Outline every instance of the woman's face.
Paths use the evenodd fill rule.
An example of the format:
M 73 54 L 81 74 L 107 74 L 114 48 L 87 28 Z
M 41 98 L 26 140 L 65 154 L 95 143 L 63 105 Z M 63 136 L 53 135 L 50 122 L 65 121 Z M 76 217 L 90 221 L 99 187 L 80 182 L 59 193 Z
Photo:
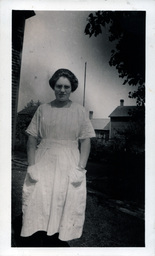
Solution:
M 63 102 L 68 100 L 70 96 L 71 90 L 71 84 L 69 80 L 65 77 L 60 77 L 57 81 L 54 88 L 56 99 L 59 101 L 63 101 Z

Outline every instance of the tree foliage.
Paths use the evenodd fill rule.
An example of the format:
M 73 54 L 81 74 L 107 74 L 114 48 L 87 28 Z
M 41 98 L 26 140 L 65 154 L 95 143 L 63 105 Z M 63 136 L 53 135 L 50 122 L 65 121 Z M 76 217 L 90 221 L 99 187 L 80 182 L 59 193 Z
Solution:
M 94 35 L 95 37 L 102 33 L 102 27 L 106 26 L 109 30 L 109 41 L 115 41 L 116 43 L 115 49 L 111 50 L 111 57 L 109 61 L 110 66 L 115 66 L 118 71 L 120 77 L 124 79 L 123 84 L 127 84 L 131 86 L 136 86 L 136 90 L 129 93 L 129 97 L 137 99 L 137 105 L 144 105 L 145 99 L 145 11 L 98 11 L 94 13 L 96 14 L 91 13 L 88 17 L 88 22 L 85 28 L 85 34 L 90 36 Z
M 29 124 L 34 114 L 38 107 L 41 103 L 39 100 L 36 102 L 32 100 L 31 101 L 27 103 L 27 104 L 18 114 L 17 118 L 16 133 L 16 148 L 21 148 L 19 149 L 25 151 L 26 149 L 26 141 L 27 137 L 25 131 Z
M 31 100 L 31 101 L 27 103 L 27 105 L 23 108 L 26 109 L 32 107 L 37 107 L 42 104 L 41 103 L 39 100 L 36 102 L 33 100 Z

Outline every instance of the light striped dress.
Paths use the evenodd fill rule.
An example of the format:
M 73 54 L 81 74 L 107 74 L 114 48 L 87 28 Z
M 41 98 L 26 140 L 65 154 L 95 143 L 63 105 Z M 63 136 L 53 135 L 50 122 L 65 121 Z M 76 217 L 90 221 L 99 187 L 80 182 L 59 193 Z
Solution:
M 35 165 L 29 167 L 25 179 L 23 189 L 23 203 L 22 207 L 23 213 L 23 222 L 21 236 L 29 236 L 38 231 L 46 231 L 48 236 L 59 232 L 59 239 L 66 241 L 78 238 L 82 235 L 83 226 L 85 217 L 86 195 L 86 177 L 85 172 L 78 171 L 76 168 L 79 162 L 79 153 L 78 140 L 81 139 L 95 137 L 95 134 L 91 123 L 84 108 L 80 105 L 72 102 L 69 108 L 60 108 L 52 107 L 50 103 L 40 105 L 26 131 L 29 135 L 42 139 L 36 150 Z M 81 185 L 75 188 L 71 182 L 82 181 Z

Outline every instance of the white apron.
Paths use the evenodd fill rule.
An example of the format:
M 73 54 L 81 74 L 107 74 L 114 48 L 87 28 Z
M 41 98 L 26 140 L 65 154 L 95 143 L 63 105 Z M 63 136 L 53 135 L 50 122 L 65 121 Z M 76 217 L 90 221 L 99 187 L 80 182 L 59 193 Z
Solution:
M 44 104 L 39 107 L 30 124 L 26 132 L 33 136 L 41 138 L 41 141 L 36 151 L 35 163 L 36 164 L 28 168 L 23 188 L 23 203 L 22 207 L 23 213 L 23 222 L 21 236 L 29 236 L 38 231 L 46 231 L 48 236 L 59 232 L 59 239 L 66 241 L 80 237 L 82 233 L 85 216 L 86 198 L 86 171 L 82 172 L 76 169 L 79 162 L 78 138 L 95 137 L 92 126 L 88 118 L 86 117 L 84 109 L 80 105 L 72 103 L 70 108 L 61 109 L 53 108 L 48 104 Z M 80 181 L 80 185 L 77 187 L 73 186 L 73 182 L 77 182 Z

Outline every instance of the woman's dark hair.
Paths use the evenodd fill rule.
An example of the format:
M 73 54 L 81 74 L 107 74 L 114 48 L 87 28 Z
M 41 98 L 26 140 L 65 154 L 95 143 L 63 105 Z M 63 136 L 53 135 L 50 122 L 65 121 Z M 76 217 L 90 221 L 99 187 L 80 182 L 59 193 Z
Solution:
M 65 77 L 70 81 L 71 85 L 71 91 L 73 92 L 77 89 L 78 85 L 78 80 L 74 74 L 69 70 L 67 69 L 65 69 L 61 68 L 63 69 L 58 69 L 53 75 L 50 79 L 49 81 L 50 87 L 54 90 L 55 85 L 57 81 L 60 77 Z

